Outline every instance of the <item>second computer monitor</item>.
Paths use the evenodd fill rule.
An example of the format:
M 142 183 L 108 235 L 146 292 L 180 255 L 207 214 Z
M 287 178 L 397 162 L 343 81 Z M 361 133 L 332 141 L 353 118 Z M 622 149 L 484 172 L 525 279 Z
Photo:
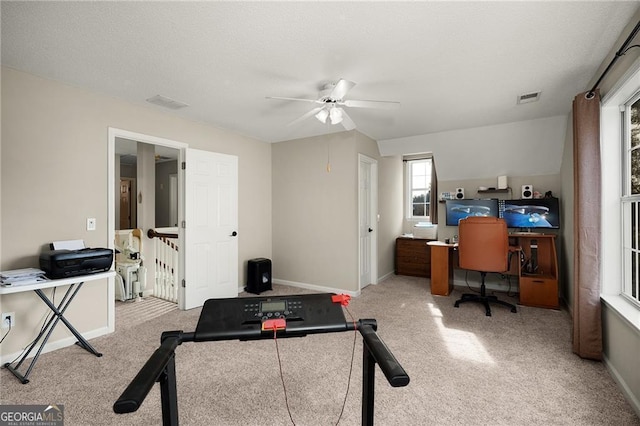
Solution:
M 560 225 L 559 202 L 558 198 L 543 198 L 539 199 L 503 200 L 504 206 L 501 205 L 501 212 L 503 217 L 509 228 L 521 228 L 525 229 L 534 228 L 558 229 Z

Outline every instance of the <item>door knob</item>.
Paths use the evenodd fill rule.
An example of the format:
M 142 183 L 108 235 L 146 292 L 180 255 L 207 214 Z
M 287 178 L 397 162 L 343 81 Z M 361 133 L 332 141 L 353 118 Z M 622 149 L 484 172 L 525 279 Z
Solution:
M 230 236 L 234 237 L 237 236 L 237 232 L 235 231 L 233 231 Z
M 368 228 L 368 232 L 373 232 L 373 229 L 372 228 Z

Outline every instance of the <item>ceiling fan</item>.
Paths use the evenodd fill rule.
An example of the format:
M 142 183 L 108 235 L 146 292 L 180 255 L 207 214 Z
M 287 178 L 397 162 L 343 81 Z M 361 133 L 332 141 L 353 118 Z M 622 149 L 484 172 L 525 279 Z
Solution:
M 334 83 L 328 83 L 323 86 L 317 99 L 294 98 L 267 96 L 266 99 L 274 99 L 315 103 L 320 105 L 288 124 L 289 126 L 294 125 L 314 115 L 321 122 L 326 124 L 328 119 L 332 125 L 341 123 L 346 130 L 351 130 L 357 127 L 342 107 L 358 108 L 395 109 L 400 107 L 400 102 L 365 100 L 350 100 L 345 98 L 349 90 L 354 87 L 356 83 L 345 79 L 341 79 Z

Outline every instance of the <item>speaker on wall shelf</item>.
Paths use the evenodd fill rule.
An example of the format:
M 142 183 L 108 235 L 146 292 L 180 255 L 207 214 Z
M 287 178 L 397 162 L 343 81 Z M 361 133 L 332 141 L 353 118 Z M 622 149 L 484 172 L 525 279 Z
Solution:
M 455 198 L 458 199 L 464 199 L 464 188 L 456 188 Z
M 522 185 L 522 193 L 521 195 L 522 199 L 532 199 L 533 197 L 533 186 L 529 184 L 525 184 L 527 185 Z

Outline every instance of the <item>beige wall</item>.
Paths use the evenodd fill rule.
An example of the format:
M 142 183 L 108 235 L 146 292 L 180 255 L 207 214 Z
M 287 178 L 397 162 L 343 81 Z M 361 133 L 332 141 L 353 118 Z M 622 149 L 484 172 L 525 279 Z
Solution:
M 618 382 L 627 398 L 640 416 L 640 374 L 638 370 L 638 354 L 640 354 L 640 331 L 630 325 L 628 321 L 618 314 L 615 310 L 605 303 L 603 303 L 602 327 L 603 331 L 603 348 L 606 358 L 606 364 L 614 379 Z
M 356 291 L 358 286 L 357 253 L 357 163 L 355 130 L 318 137 L 275 143 L 272 148 L 273 226 L 273 278 L 299 284 Z M 326 171 L 328 160 L 330 164 L 330 172 Z
M 390 156 L 379 158 L 379 174 L 378 183 L 379 201 L 379 213 L 380 217 L 378 225 L 378 275 L 380 279 L 395 272 L 395 239 L 402 234 L 402 226 L 404 219 L 403 196 L 404 190 L 403 181 L 404 177 L 402 156 Z
M 239 156 L 239 284 L 244 284 L 247 260 L 256 257 L 271 257 L 271 145 L 201 123 L 185 120 L 151 106 L 133 104 L 2 67 L 2 102 L 1 215 L 0 270 L 38 266 L 38 255 L 44 246 L 54 240 L 83 239 L 88 247 L 108 247 L 107 213 L 108 194 L 107 145 L 108 128 L 112 127 L 186 143 L 193 148 Z M 2 345 L 2 356 L 18 351 L 33 338 L 46 310 L 34 293 L 0 296 L 0 309 L 4 312 L 15 312 L 17 325 Z M 68 315 L 81 332 L 103 332 L 107 324 L 107 281 L 86 284 L 69 309 Z M 97 231 L 86 231 L 86 220 L 89 216 L 97 218 Z M 70 335 L 60 326 L 52 336 L 52 342 Z
M 358 291 L 358 152 L 380 161 L 376 142 L 356 131 L 348 131 L 329 135 L 276 143 L 272 148 L 273 176 L 273 276 L 276 281 L 310 288 Z M 378 206 L 385 205 L 378 228 L 378 275 L 389 273 L 393 267 L 393 258 L 390 249 L 397 225 L 390 222 L 398 216 L 387 205 L 395 192 L 401 191 L 401 187 L 396 188 L 386 182 L 378 194 Z M 379 182 L 388 177 L 396 166 L 390 161 L 378 162 Z M 330 173 L 327 168 L 328 158 L 331 166 Z

